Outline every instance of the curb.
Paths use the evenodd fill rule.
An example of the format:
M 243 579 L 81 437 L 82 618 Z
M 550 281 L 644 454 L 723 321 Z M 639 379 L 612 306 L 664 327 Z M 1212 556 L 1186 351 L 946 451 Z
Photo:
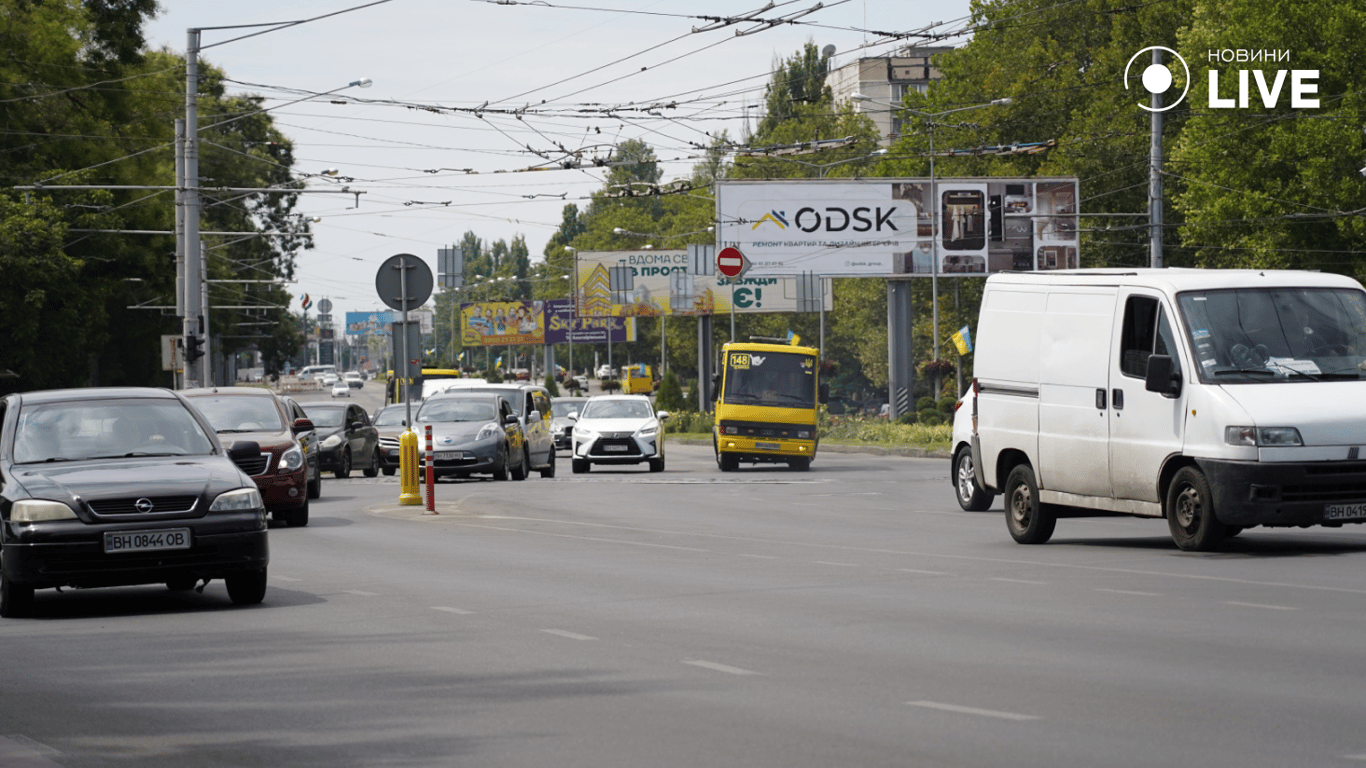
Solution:
M 906 447 L 902 448 L 874 446 L 844 445 L 821 443 L 818 447 L 817 455 L 822 452 L 860 454 L 917 458 L 952 459 L 952 453 L 946 450 L 933 450 L 915 447 Z M 710 440 L 670 437 L 670 442 L 686 445 L 711 446 Z

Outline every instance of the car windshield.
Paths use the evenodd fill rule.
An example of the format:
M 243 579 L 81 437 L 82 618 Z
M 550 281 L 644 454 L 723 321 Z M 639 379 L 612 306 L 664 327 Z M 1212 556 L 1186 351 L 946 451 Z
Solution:
M 215 443 L 181 402 L 174 400 L 104 400 L 50 403 L 24 406 L 19 415 L 15 432 L 14 461 L 21 464 L 146 456 L 209 455 L 215 450 Z
M 553 416 L 561 418 L 565 417 L 582 409 L 585 401 L 578 401 L 554 400 L 551 406 Z
M 654 415 L 650 404 L 643 400 L 598 400 L 586 402 L 580 417 L 586 419 L 614 419 L 637 418 L 649 418 Z
M 513 410 L 518 416 L 522 416 L 522 406 L 526 398 L 520 390 L 510 387 L 501 389 L 493 388 L 463 388 L 459 391 L 463 393 L 478 394 L 494 394 L 501 395 L 507 399 Z
M 492 400 L 437 399 L 425 403 L 418 415 L 418 420 L 431 423 L 454 422 L 486 422 L 495 420 L 497 408 Z
M 383 410 L 377 415 L 374 421 L 374 425 L 378 427 L 398 426 L 402 426 L 405 414 L 405 407 L 390 407 Z
M 1355 379 L 1366 376 L 1366 292 L 1344 289 L 1261 288 L 1184 292 L 1177 299 L 1201 380 L 1224 384 Z
M 273 398 L 250 396 L 209 396 L 192 397 L 191 401 L 204 415 L 218 433 L 235 433 L 257 431 L 282 431 L 284 427 L 283 419 Z
M 342 407 L 330 407 L 323 405 L 304 405 L 305 412 L 316 427 L 327 428 L 333 428 L 342 426 L 346 409 Z
M 815 404 L 814 358 L 810 355 L 783 353 L 732 352 L 727 362 L 724 389 L 725 403 L 793 408 L 813 408 Z

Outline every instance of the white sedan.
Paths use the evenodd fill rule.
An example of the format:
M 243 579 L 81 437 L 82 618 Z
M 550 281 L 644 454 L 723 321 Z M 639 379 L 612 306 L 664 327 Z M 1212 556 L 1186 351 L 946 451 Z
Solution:
M 337 381 L 331 385 L 331 396 L 335 398 L 341 396 L 350 397 L 350 386 L 344 381 Z
M 643 395 L 603 395 L 589 398 L 578 413 L 568 416 L 573 421 L 571 466 L 574 473 L 588 472 L 593 464 L 634 464 L 648 461 L 650 472 L 662 472 L 665 467 L 665 453 L 662 422 L 670 416 L 667 411 L 655 412 L 649 398 Z

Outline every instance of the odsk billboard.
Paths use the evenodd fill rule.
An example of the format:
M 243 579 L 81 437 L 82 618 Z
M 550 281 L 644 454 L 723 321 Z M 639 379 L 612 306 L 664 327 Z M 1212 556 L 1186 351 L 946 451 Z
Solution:
M 1076 178 L 991 178 L 937 178 L 932 189 L 929 179 L 865 179 L 855 180 L 717 181 L 717 213 L 720 247 L 738 247 L 753 264 L 749 276 L 792 275 L 810 272 L 821 275 L 861 275 L 920 274 L 971 275 L 1007 270 L 1053 270 L 1079 267 L 1077 227 L 1078 182 Z

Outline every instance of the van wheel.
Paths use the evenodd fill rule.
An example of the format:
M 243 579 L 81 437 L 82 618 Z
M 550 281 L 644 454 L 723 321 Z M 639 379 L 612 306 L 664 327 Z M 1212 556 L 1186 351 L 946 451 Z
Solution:
M 722 472 L 730 472 L 738 470 L 739 466 L 739 458 L 733 454 L 719 454 L 719 465 Z
M 787 463 L 791 471 L 808 471 L 810 467 L 810 457 L 794 457 L 787 460 Z
M 1200 469 L 1185 466 L 1175 474 L 1167 495 L 1166 513 L 1172 538 L 1179 548 L 1186 551 L 1207 551 L 1217 548 L 1227 534 L 1227 527 L 1216 518 L 1208 482 Z
M 1004 491 L 1006 508 L 1005 512 L 1008 529 L 1013 539 L 1019 544 L 1043 544 L 1050 538 L 1056 525 L 1056 517 L 1051 506 L 1040 503 L 1036 477 L 1031 467 L 1025 463 L 1013 468 L 1008 477 Z
M 978 512 L 989 510 L 994 500 L 995 494 L 981 488 L 976 480 L 971 450 L 965 446 L 956 455 L 953 464 L 953 472 L 955 483 L 956 495 L 961 508 L 966 511 Z

